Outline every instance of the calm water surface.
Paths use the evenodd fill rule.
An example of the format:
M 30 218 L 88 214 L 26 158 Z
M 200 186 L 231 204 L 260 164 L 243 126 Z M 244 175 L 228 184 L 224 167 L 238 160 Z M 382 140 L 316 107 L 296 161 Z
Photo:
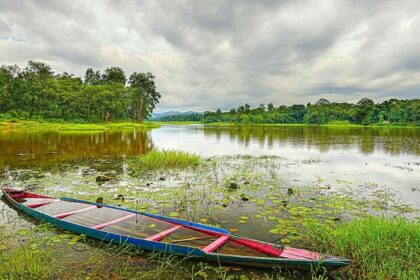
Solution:
M 158 129 L 129 131 L 112 131 L 93 133 L 80 133 L 21 130 L 0 130 L 0 169 L 6 171 L 20 169 L 43 168 L 48 169 L 52 166 L 77 160 L 87 159 L 91 160 L 118 159 L 147 152 L 154 148 L 163 149 L 176 149 L 196 153 L 205 156 L 241 154 L 260 155 L 272 155 L 284 157 L 292 163 L 284 168 L 283 177 L 292 185 L 304 185 L 322 179 L 332 182 L 339 180 L 357 182 L 361 184 L 374 183 L 397 190 L 403 201 L 420 208 L 420 129 L 388 128 L 352 128 L 330 127 L 241 127 L 237 128 L 207 127 L 200 125 L 165 125 Z M 294 166 L 294 160 L 305 160 L 312 164 Z

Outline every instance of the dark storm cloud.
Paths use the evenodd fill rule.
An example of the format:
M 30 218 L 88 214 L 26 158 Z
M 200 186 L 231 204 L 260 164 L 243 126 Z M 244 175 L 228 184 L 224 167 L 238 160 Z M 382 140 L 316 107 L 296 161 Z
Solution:
M 263 103 L 287 104 L 313 102 L 322 97 L 337 101 L 353 101 L 366 96 L 380 101 L 386 98 L 411 98 L 419 96 L 420 88 L 420 16 L 420 1 L 414 1 L 249 1 L 173 1 L 168 0 L 151 1 L 0 1 L 0 59 L 2 64 L 23 64 L 30 59 L 46 60 L 58 71 L 66 71 L 82 75 L 87 67 L 103 68 L 109 65 L 122 66 L 127 72 L 138 71 L 150 71 L 156 75 L 159 89 L 164 95 L 159 110 L 174 109 L 192 109 L 201 110 L 219 107 L 225 109 L 245 103 L 256 105 Z

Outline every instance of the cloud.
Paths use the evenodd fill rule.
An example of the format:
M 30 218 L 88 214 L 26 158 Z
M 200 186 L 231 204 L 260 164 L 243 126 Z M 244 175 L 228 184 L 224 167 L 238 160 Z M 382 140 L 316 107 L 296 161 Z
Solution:
M 202 110 L 219 108 L 226 109 L 246 103 L 257 105 L 261 103 L 288 104 L 314 102 L 321 97 L 340 102 L 355 101 L 362 97 L 369 97 L 379 101 L 389 98 L 418 98 L 420 94 L 420 16 L 420 1 L 414 1 L 280 1 L 197 1 L 189 0 L 179 1 L 169 0 L 147 1 L 4 1 L 0 2 L 0 64 L 18 64 L 22 66 L 30 59 L 47 61 L 57 72 L 65 71 L 83 76 L 87 66 L 101 69 L 113 65 L 123 67 L 128 74 L 135 71 L 150 71 L 155 75 L 159 90 L 163 96 L 158 110 Z

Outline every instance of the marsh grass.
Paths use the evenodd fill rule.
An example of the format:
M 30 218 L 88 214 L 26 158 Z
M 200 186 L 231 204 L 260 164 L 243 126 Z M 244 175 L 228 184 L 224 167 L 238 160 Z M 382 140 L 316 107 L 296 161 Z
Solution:
M 129 165 L 131 169 L 135 172 L 150 171 L 159 170 L 178 169 L 182 169 L 190 167 L 194 167 L 198 166 L 201 160 L 200 156 L 196 154 L 193 154 L 181 151 L 171 150 L 166 150 L 160 151 L 154 150 L 146 154 L 141 155 L 129 161 Z
M 373 217 L 363 218 L 336 226 L 324 227 L 319 227 L 318 225 L 308 226 L 307 239 L 313 248 L 331 254 L 345 256 L 351 259 L 351 264 L 346 272 L 342 272 L 344 279 L 420 279 L 420 225 L 419 221 L 412 221 L 401 218 L 389 219 Z
M 51 268 L 48 264 L 49 262 L 49 257 L 50 253 L 46 251 L 34 253 L 29 249 L 23 247 L 11 252 L 0 252 L 0 279 L 7 279 L 11 280 L 18 279 L 45 279 L 50 278 L 52 273 Z

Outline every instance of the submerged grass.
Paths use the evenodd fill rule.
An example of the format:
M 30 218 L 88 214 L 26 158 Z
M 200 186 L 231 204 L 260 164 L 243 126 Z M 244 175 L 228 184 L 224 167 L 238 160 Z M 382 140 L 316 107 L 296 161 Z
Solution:
M 146 154 L 136 157 L 129 162 L 130 168 L 135 172 L 171 169 L 181 169 L 191 167 L 195 167 L 199 165 L 201 159 L 199 155 L 185 152 L 181 151 L 171 150 L 164 150 L 162 151 L 154 150 Z
M 322 249 L 324 252 L 336 255 L 345 256 L 351 259 L 351 265 L 341 276 L 346 279 L 420 279 L 420 221 L 411 221 L 403 218 L 389 219 L 374 217 L 369 217 L 342 224 L 337 226 L 325 227 L 320 227 L 316 225 L 309 226 L 309 230 L 307 234 L 307 238 L 313 248 L 318 250 Z

